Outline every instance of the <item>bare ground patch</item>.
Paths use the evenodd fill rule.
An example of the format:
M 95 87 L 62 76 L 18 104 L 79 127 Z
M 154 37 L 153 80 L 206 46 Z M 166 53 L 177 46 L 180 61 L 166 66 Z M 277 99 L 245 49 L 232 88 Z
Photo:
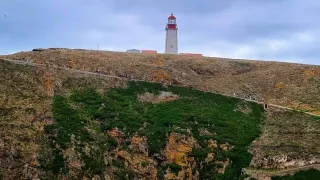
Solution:
M 170 92 L 160 91 L 162 92 L 158 95 L 157 95 L 147 92 L 143 94 L 139 94 L 137 98 L 138 98 L 138 100 L 142 102 L 157 103 L 168 102 L 173 101 L 179 99 L 179 96 Z

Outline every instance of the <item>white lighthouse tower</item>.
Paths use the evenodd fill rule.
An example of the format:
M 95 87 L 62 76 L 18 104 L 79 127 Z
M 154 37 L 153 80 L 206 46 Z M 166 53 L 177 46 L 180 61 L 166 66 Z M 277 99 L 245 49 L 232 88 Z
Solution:
M 176 17 L 172 14 L 168 17 L 168 22 L 166 26 L 166 38 L 165 53 L 168 54 L 178 54 L 178 37 L 177 30 L 178 30 L 176 21 Z

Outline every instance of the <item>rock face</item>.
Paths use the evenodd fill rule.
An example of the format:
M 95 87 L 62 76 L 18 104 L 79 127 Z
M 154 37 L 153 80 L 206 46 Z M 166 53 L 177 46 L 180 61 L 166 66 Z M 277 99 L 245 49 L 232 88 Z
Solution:
M 264 126 L 262 134 L 257 140 L 253 141 L 249 150 L 253 157 L 250 164 L 250 167 L 267 169 L 284 169 L 297 168 L 320 163 L 320 157 L 319 150 L 320 143 L 318 139 L 320 138 L 320 124 L 309 116 L 301 113 L 293 113 L 285 110 L 271 109 L 267 112 L 267 119 Z M 275 113 L 279 116 L 274 116 Z
M 309 158 L 305 158 L 301 159 L 297 158 L 296 159 L 284 154 L 280 154 L 282 155 L 271 156 L 263 157 L 257 157 L 257 156 L 253 158 L 250 165 L 251 167 L 267 169 L 280 169 L 293 168 L 306 166 L 314 164 L 319 164 L 320 162 L 320 157 L 318 156 L 310 156 Z

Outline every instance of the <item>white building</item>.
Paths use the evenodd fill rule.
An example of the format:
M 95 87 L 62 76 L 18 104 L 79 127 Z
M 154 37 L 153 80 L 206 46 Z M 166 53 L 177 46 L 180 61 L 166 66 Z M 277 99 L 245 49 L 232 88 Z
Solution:
M 176 21 L 176 17 L 172 14 L 168 17 L 168 22 L 166 26 L 166 35 L 165 52 L 167 54 L 178 54 L 178 37 L 177 30 L 178 30 Z

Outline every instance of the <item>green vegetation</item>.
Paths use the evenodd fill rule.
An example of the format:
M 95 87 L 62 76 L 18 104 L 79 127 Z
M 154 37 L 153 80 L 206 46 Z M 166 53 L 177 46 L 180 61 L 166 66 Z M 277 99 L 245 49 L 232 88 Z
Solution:
M 315 169 L 309 169 L 311 170 L 301 171 L 300 171 L 296 173 L 292 176 L 289 175 L 285 176 L 278 176 L 272 177 L 272 180 L 318 180 L 320 176 L 320 171 Z
M 183 169 L 178 165 L 175 163 L 170 163 L 166 165 L 168 166 L 166 167 L 169 167 L 172 172 L 176 174 L 179 174 L 177 173 Z
M 248 114 L 237 110 L 239 103 L 244 104 L 241 100 L 196 90 L 173 86 L 165 87 L 160 84 L 137 82 L 129 82 L 127 88 L 114 88 L 101 95 L 95 89 L 90 88 L 73 92 L 69 97 L 56 95 L 53 99 L 53 113 L 57 123 L 45 127 L 52 151 L 53 158 L 41 168 L 54 174 L 61 173 L 68 173 L 67 159 L 61 155 L 64 150 L 74 147 L 81 155 L 84 165 L 82 169 L 88 177 L 96 175 L 103 176 L 103 172 L 107 168 L 103 160 L 103 153 L 118 147 L 123 150 L 128 148 L 126 143 L 121 145 L 103 133 L 116 127 L 124 133 L 125 139 L 131 138 L 134 133 L 147 137 L 150 156 L 165 148 L 167 138 L 166 134 L 173 132 L 195 137 L 200 147 L 189 154 L 197 161 L 196 169 L 200 174 L 200 179 L 239 179 L 242 167 L 246 167 L 250 164 L 251 155 L 247 152 L 247 148 L 253 140 L 260 135 L 260 127 L 264 118 L 263 109 L 260 105 L 248 102 L 246 104 L 251 110 Z M 179 96 L 179 100 L 155 104 L 137 101 L 137 95 L 147 92 L 158 94 L 162 91 L 169 91 Z M 224 174 L 217 174 L 214 169 L 222 167 L 214 164 L 204 165 L 204 168 L 200 169 L 200 161 L 204 160 L 209 152 L 213 152 L 218 160 L 226 160 L 228 157 L 231 161 Z M 229 151 L 224 151 L 219 147 L 214 150 L 208 148 L 208 142 L 212 138 L 220 144 L 228 143 L 234 147 Z M 121 171 L 130 172 L 130 177 L 136 175 L 127 169 L 120 169 L 115 175 L 122 176 Z M 168 164 L 172 170 L 177 172 L 182 168 L 175 164 Z M 205 129 L 211 133 L 217 133 L 213 136 L 201 134 L 200 129 Z M 86 153 L 85 148 L 87 144 L 91 149 L 90 154 Z M 159 165 L 159 173 L 164 171 Z

